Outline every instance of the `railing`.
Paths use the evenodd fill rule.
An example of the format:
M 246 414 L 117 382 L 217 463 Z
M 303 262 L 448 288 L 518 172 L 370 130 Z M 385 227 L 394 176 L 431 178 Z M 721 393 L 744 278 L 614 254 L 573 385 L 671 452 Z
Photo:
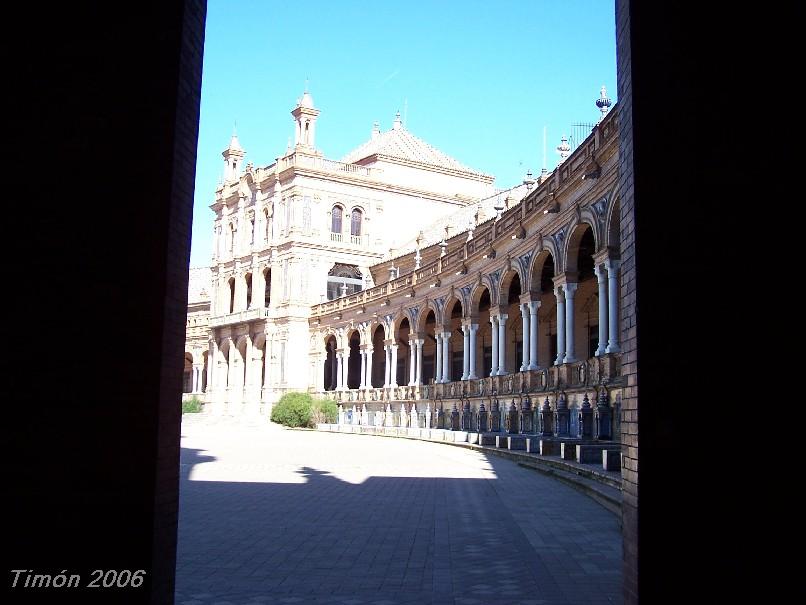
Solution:
M 537 213 L 542 214 L 549 192 L 554 192 L 572 180 L 577 179 L 595 152 L 618 135 L 618 112 L 611 110 L 592 132 L 553 174 L 520 202 L 504 212 L 498 220 L 490 219 L 476 226 L 473 232 L 473 238 L 468 241 L 464 232 L 448 240 L 448 253 L 436 261 L 369 290 L 364 290 L 358 298 L 340 298 L 313 306 L 311 310 L 312 316 L 320 316 L 358 304 L 365 304 L 383 299 L 396 292 L 415 286 L 420 280 L 427 279 L 447 270 L 456 270 L 464 259 L 488 249 L 500 235 L 507 233 L 528 216 Z
M 423 385 L 334 390 L 317 392 L 317 396 L 339 402 L 407 401 L 457 399 L 470 397 L 509 396 L 516 397 L 526 394 L 544 393 L 548 395 L 560 391 L 592 391 L 603 386 L 617 388 L 623 387 L 619 357 L 615 354 L 608 354 L 600 357 L 540 369 L 514 372 L 504 375 L 486 377 L 472 380 L 461 380 L 444 383 L 432 383 Z
M 343 238 L 341 233 L 331 232 L 330 235 L 330 240 L 336 242 L 342 242 Z
M 210 318 L 210 327 L 219 327 L 225 325 L 235 324 L 263 318 L 268 316 L 268 309 L 264 307 L 256 307 L 258 308 L 249 309 L 238 312 Z
M 373 169 L 367 167 L 335 161 L 316 156 L 295 153 L 290 156 L 280 160 L 279 170 L 282 171 L 292 167 L 297 167 L 308 168 L 328 172 L 339 172 L 367 177 L 373 176 Z

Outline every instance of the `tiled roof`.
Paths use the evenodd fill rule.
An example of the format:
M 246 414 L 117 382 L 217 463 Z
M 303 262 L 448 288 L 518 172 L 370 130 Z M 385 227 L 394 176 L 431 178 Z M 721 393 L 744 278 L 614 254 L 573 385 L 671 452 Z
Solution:
M 208 267 L 199 267 L 195 268 L 190 268 L 189 272 L 188 293 L 188 303 L 209 301 L 211 292 L 211 269 Z
M 347 163 L 356 163 L 363 159 L 376 154 L 413 161 L 421 162 L 429 165 L 472 173 L 478 172 L 462 164 L 409 132 L 398 123 L 395 127 L 385 132 L 378 134 L 365 143 L 346 155 L 341 161 Z

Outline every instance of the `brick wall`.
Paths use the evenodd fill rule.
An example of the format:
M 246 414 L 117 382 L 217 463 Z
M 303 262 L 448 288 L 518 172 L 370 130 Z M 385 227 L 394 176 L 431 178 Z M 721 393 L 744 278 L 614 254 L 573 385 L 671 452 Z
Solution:
M 621 405 L 621 426 L 623 495 L 622 516 L 623 540 L 623 572 L 625 605 L 638 603 L 638 385 L 636 322 L 636 275 L 633 170 L 631 59 L 629 0 L 616 0 L 616 15 L 619 133 L 620 140 L 619 161 L 619 203 L 621 234 L 621 314 L 620 321 L 622 352 L 622 374 L 627 382 L 623 393 Z

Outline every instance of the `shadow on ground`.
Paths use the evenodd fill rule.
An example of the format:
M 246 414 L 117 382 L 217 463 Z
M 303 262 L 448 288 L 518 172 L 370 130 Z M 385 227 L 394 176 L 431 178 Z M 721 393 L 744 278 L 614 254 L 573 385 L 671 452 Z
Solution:
M 414 477 L 370 477 L 358 484 L 346 482 L 325 471 L 308 467 L 298 468 L 299 483 L 196 481 L 190 479 L 193 467 L 216 459 L 183 447 L 176 595 L 176 604 L 298 603 L 351 605 L 534 604 L 621 603 L 621 538 L 617 518 L 592 500 L 553 480 L 491 456 L 487 461 L 498 479 Z

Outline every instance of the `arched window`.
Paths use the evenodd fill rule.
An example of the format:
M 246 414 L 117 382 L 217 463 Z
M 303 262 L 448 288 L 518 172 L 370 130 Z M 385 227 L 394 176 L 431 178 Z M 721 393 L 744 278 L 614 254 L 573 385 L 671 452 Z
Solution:
M 357 237 L 361 235 L 362 214 L 361 210 L 356 208 L 352 210 L 351 217 L 351 235 Z
M 230 297 L 229 313 L 234 313 L 235 285 L 235 279 L 231 277 L 228 281 L 228 285 L 229 289 Z
M 363 288 L 363 277 L 360 270 L 357 266 L 337 263 L 331 268 L 328 275 L 326 295 L 328 300 L 332 300 L 343 295 L 348 295 L 360 292 Z
M 341 206 L 335 205 L 332 210 L 332 226 L 331 231 L 334 233 L 342 233 L 342 210 Z
M 270 238 L 270 230 L 269 213 L 267 208 L 264 212 L 264 242 L 268 242 Z
M 237 232 L 235 228 L 233 223 L 230 223 L 229 228 L 229 252 L 232 253 L 234 249 L 234 245 Z

